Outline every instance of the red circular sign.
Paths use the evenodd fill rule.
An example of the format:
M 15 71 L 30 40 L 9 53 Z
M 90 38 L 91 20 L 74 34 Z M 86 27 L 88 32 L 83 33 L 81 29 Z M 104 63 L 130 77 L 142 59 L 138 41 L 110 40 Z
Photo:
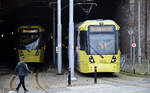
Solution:
M 136 43 L 132 43 L 131 47 L 132 46 L 134 49 L 136 47 Z
M 56 53 L 59 53 L 58 48 L 57 46 L 56 49 Z

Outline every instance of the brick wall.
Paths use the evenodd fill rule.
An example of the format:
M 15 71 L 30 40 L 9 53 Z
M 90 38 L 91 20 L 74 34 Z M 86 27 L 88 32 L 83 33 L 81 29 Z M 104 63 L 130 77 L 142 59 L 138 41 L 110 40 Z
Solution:
M 150 59 L 150 7 L 149 3 L 150 5 L 150 0 L 146 0 L 148 1 L 142 1 L 141 4 L 141 28 L 140 26 L 141 30 L 141 45 L 142 59 Z M 137 2 L 135 5 L 135 12 L 134 10 L 135 14 L 135 25 L 134 26 L 136 33 L 135 37 L 136 35 L 136 42 L 138 40 L 137 35 L 138 35 L 137 30 L 137 23 L 138 25 L 137 16 L 137 11 L 138 13 L 137 8 Z M 136 52 L 137 50 L 139 48 L 136 48 Z M 138 42 L 137 43 L 138 45 Z
M 146 54 L 147 52 L 147 57 L 150 61 L 150 0 L 148 0 L 147 3 L 147 33 L 146 38 L 147 36 L 146 40 L 147 46 L 146 47 L 146 52 L 147 50 Z
M 115 14 L 119 15 L 115 17 L 117 17 L 117 20 L 119 20 L 119 24 L 121 28 L 120 29 L 120 33 L 121 35 L 120 40 L 121 50 L 122 54 L 126 54 L 128 57 L 129 59 L 130 55 L 130 37 L 128 33 L 128 31 L 130 27 L 133 28 L 134 32 L 135 40 L 137 45 L 136 50 L 136 57 L 137 59 L 138 51 L 138 9 L 137 11 L 138 7 L 137 0 L 133 3 L 130 2 L 130 0 L 126 0 L 126 2 L 119 4 L 118 3 L 117 13 Z M 141 45 L 142 59 L 148 59 L 146 58 L 150 59 L 150 0 L 144 1 L 146 0 L 142 1 L 141 2 L 141 10 L 140 14 L 141 18 L 141 27 L 140 25 L 141 33 Z
M 130 49 L 130 44 L 129 46 L 130 42 L 130 38 L 128 34 L 128 32 L 130 25 L 130 20 L 129 22 L 130 16 L 130 5 L 126 2 L 120 2 L 122 3 L 118 3 L 117 6 L 118 6 L 116 14 L 116 18 L 120 27 L 120 43 L 121 53 L 124 54 L 128 55 L 129 57 L 130 51 L 129 53 Z

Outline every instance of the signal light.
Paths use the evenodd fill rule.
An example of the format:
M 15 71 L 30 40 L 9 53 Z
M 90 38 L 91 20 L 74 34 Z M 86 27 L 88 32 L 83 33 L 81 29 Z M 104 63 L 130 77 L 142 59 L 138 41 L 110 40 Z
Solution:
M 35 55 L 38 56 L 39 55 L 39 51 L 37 50 Z
M 19 54 L 21 55 L 19 56 L 24 56 L 23 52 L 21 50 Z
M 4 34 L 1 34 L 2 39 L 4 36 Z
M 113 56 L 111 60 L 111 64 L 112 63 L 116 62 L 116 56 Z
M 90 56 L 89 58 L 89 62 L 94 63 L 95 63 L 93 56 Z

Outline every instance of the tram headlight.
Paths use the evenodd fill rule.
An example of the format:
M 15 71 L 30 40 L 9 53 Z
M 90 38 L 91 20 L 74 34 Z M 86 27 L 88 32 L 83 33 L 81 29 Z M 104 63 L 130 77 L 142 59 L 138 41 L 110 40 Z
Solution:
M 21 55 L 19 56 L 24 56 L 23 52 L 21 50 L 19 54 Z
M 112 63 L 116 62 L 116 56 L 113 56 L 111 60 L 111 64 Z
M 94 63 L 95 63 L 93 56 L 90 56 L 89 58 L 89 62 Z
M 34 55 L 38 56 L 39 55 L 39 51 L 36 51 L 36 54 Z

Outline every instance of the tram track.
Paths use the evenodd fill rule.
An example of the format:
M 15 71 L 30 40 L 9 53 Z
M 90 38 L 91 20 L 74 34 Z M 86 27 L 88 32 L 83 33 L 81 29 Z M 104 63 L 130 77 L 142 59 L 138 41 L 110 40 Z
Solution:
M 48 93 L 48 92 L 45 88 L 44 86 L 46 86 L 44 82 L 41 82 L 41 76 L 43 76 L 38 74 L 40 73 L 37 72 L 33 74 L 31 74 L 31 79 L 33 79 L 29 82 L 33 89 L 31 90 L 40 90 L 44 92 L 42 93 Z M 12 75 L 9 81 L 10 86 L 9 84 L 9 86 L 11 90 L 15 90 L 16 87 L 18 83 L 18 76 L 14 75 Z M 34 86 L 32 86 L 32 85 L 33 85 Z M 28 86 L 27 85 L 27 87 L 28 87 Z M 30 88 L 31 88 L 31 87 L 30 86 Z
M 10 89 L 13 90 L 15 89 L 16 84 L 17 80 L 17 76 L 16 75 L 12 75 L 9 82 L 10 82 Z
M 38 89 L 41 89 L 43 92 L 48 93 L 48 91 L 46 91 L 46 89 L 42 86 L 43 82 L 39 82 L 39 74 L 36 72 L 34 76 L 34 81 Z
M 50 83 L 47 82 L 51 82 L 51 83 L 54 81 L 50 81 L 47 77 L 49 77 L 49 75 L 45 73 L 40 73 L 36 71 L 35 72 L 34 74 L 30 74 L 27 78 L 27 88 L 29 88 L 29 90 L 38 90 L 43 92 L 41 93 L 50 93 L 46 90 L 52 88 L 60 87 L 60 82 L 59 85 L 57 82 L 53 84 L 55 85 L 53 86 L 48 84 Z M 140 79 L 136 80 L 135 77 L 133 81 L 132 77 L 130 80 L 130 78 L 126 78 L 118 76 L 107 76 L 103 75 L 105 76 L 98 77 L 98 84 L 102 83 L 103 84 L 108 84 L 116 86 L 116 85 L 119 86 L 117 85 L 122 86 L 129 86 L 134 87 L 145 88 L 150 88 L 149 86 L 150 84 L 150 82 L 142 81 L 145 79 Z M 14 75 L 12 75 L 10 81 L 10 89 L 12 90 L 16 89 L 15 88 L 18 83 L 18 76 Z M 83 85 L 80 81 L 86 82 L 85 86 L 86 85 L 90 84 L 88 85 L 90 85 L 93 80 L 94 79 L 90 78 L 87 80 L 89 81 L 88 84 L 86 80 L 84 81 L 80 78 L 82 77 L 78 77 L 81 79 L 76 83 L 73 83 L 74 86 L 81 85 Z M 65 80 L 65 84 L 64 83 L 63 81 L 61 84 L 64 84 L 63 86 L 65 87 L 66 85 L 67 87 L 66 82 Z M 50 80 L 55 80 L 54 78 Z M 60 80 L 58 79 L 60 78 L 56 79 L 56 80 Z M 62 88 L 62 85 L 61 86 Z

